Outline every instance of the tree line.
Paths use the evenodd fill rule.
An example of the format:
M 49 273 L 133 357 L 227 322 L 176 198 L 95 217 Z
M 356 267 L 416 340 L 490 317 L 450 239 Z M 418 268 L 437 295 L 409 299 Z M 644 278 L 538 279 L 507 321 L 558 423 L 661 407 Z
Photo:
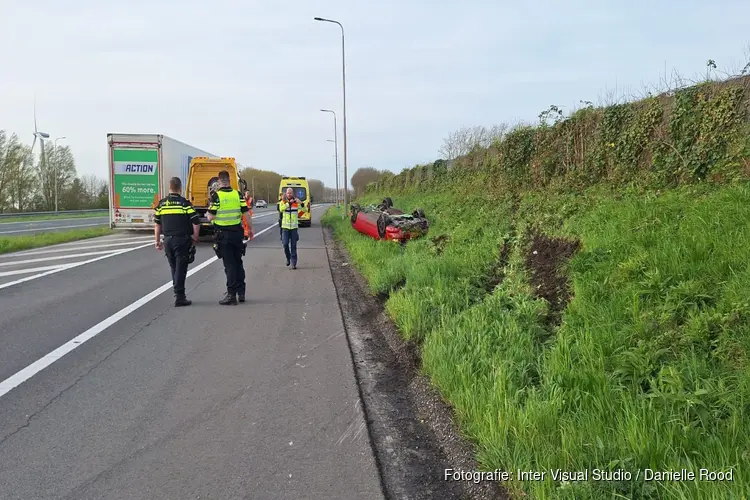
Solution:
M 438 152 L 441 158 L 449 162 L 466 155 L 478 149 L 487 148 L 503 139 L 509 130 L 508 124 L 499 124 L 488 128 L 483 126 L 463 127 L 451 133 L 444 141 Z M 381 170 L 371 167 L 363 167 L 355 171 L 351 177 L 350 182 L 353 189 L 353 197 L 357 197 L 365 193 L 369 183 L 381 183 L 397 174 L 387 169 Z
M 58 210 L 104 209 L 108 208 L 108 182 L 92 174 L 78 176 L 73 154 L 68 146 L 55 146 L 50 142 L 45 141 L 45 162 L 31 150 L 31 145 L 21 141 L 16 134 L 9 134 L 4 130 L 0 130 L 0 213 L 19 212 L 55 211 L 55 188 L 57 179 L 57 190 Z

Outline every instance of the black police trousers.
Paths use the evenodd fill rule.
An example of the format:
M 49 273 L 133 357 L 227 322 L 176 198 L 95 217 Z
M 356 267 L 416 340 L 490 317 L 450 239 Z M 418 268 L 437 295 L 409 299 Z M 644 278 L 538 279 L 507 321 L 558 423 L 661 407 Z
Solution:
M 243 233 L 232 231 L 219 231 L 216 236 L 216 242 L 219 247 L 225 269 L 227 293 L 231 295 L 245 295 L 246 288 L 245 277 L 245 272 L 242 259 L 243 255 Z
M 176 298 L 185 298 L 185 282 L 188 269 L 189 251 L 192 243 L 189 236 L 165 236 L 164 241 L 164 245 L 165 253 L 171 269 L 174 294 Z

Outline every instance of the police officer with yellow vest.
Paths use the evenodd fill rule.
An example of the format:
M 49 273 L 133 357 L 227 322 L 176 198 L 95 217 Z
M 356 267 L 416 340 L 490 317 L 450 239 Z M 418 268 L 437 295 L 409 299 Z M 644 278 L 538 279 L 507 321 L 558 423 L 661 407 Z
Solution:
M 192 242 L 198 242 L 200 229 L 199 217 L 190 202 L 181 196 L 181 179 L 177 177 L 172 177 L 169 184 L 170 192 L 168 196 L 160 200 L 155 209 L 155 247 L 159 250 L 164 250 L 171 269 L 175 302 L 176 307 L 191 305 L 191 301 L 186 299 L 185 290 L 185 282 L 189 263 L 193 262 L 195 255 L 195 247 Z M 160 240 L 163 233 L 164 243 Z
M 248 225 L 252 224 L 247 214 L 249 208 L 239 192 L 231 188 L 229 172 L 223 170 L 218 175 L 219 182 L 221 187 L 211 196 L 211 203 L 207 212 L 217 231 L 216 235 L 217 253 L 223 261 L 227 280 L 226 283 L 227 291 L 224 297 L 219 303 L 223 305 L 234 305 L 238 302 L 244 302 L 246 293 L 245 274 L 242 259 L 245 247 L 243 242 L 244 232 L 242 222 L 243 216 Z
M 282 230 L 282 243 L 285 253 L 287 266 L 291 265 L 293 270 L 297 268 L 297 253 L 298 231 L 299 224 L 298 219 L 298 210 L 300 206 L 300 200 L 294 196 L 294 192 L 292 188 L 288 188 L 279 205 L 279 209 L 282 216 L 281 224 Z

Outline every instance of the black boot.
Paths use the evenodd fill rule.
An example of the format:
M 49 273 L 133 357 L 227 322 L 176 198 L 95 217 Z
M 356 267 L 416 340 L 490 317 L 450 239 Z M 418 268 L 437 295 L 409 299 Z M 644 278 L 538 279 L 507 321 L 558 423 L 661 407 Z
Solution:
M 243 293 L 239 293 L 238 296 L 238 300 L 240 303 L 244 303 L 245 301 L 245 294 Z
M 231 293 L 226 293 L 224 297 L 219 303 L 219 304 L 224 305 L 235 305 L 238 303 L 237 300 L 236 295 L 230 294 Z
M 176 297 L 175 300 L 175 307 L 180 307 L 187 306 L 191 305 L 192 302 L 182 295 L 181 297 Z

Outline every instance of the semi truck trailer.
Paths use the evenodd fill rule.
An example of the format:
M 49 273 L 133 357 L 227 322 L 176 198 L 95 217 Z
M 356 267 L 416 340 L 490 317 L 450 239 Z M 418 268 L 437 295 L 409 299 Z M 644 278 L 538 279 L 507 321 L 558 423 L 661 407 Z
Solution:
M 127 134 L 111 133 L 107 135 L 109 152 L 109 203 L 110 227 L 114 229 L 154 229 L 154 209 L 159 200 L 169 193 L 169 180 L 173 177 L 179 177 L 185 191 L 189 175 L 189 167 L 193 157 L 215 157 L 215 155 L 161 134 Z

